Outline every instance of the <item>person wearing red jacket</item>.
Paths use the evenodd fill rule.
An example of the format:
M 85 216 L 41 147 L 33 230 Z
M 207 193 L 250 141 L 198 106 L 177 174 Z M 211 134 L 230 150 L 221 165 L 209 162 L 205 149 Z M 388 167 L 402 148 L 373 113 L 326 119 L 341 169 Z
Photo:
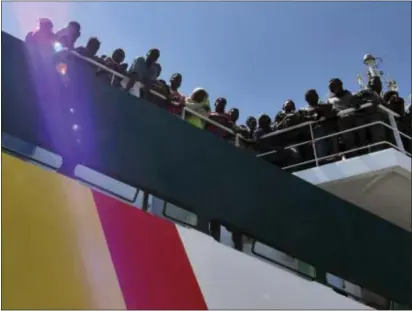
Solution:
M 220 97 L 215 101 L 215 111 L 209 114 L 209 118 L 214 121 L 226 127 L 226 128 L 230 128 L 230 120 L 229 116 L 225 111 L 225 107 L 226 109 L 227 102 L 226 98 Z M 208 124 L 206 128 L 207 128 L 207 130 L 213 133 L 217 136 L 221 138 L 225 138 L 228 134 L 228 132 L 212 124 Z
M 171 76 L 170 81 L 170 104 L 168 110 L 170 113 L 181 116 L 183 108 L 185 104 L 185 96 L 180 93 L 179 89 L 182 83 L 182 76 L 180 73 L 176 73 Z

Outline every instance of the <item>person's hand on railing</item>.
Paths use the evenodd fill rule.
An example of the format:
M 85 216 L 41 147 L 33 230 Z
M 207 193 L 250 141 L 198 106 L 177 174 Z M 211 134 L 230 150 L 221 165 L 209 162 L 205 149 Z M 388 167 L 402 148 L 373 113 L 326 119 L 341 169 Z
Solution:
M 248 129 L 244 126 L 243 125 L 239 126 L 236 124 L 232 124 L 232 126 L 231 127 L 235 134 L 238 134 L 244 138 L 247 137 Z
M 313 116 L 313 121 L 319 121 L 321 119 L 321 115 L 319 113 L 315 113 Z
M 354 96 L 353 98 L 352 96 L 351 104 L 355 110 L 359 110 L 361 108 L 362 102 L 360 99 Z
M 181 108 L 185 107 L 185 97 L 183 96 L 178 95 L 172 91 L 170 91 L 168 96 L 168 100 L 169 100 L 171 104 Z
M 169 97 L 170 93 L 170 89 L 166 82 L 163 80 L 159 79 L 152 83 L 150 86 L 151 89 L 156 91 L 167 98 Z
M 125 91 L 128 92 L 131 90 L 135 83 L 136 82 L 138 81 L 139 77 L 139 75 L 135 72 L 129 72 L 126 79 L 128 79 L 125 87 Z
M 302 120 L 305 122 L 311 121 L 315 122 L 320 120 L 321 116 L 321 115 L 316 112 L 312 114 L 302 114 Z

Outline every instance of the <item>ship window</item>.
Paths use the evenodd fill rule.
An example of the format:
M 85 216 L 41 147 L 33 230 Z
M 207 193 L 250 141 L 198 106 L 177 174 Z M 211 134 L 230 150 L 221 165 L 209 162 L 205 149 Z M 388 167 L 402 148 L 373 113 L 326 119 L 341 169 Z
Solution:
M 193 213 L 183 209 L 177 206 L 167 202 L 164 202 L 163 215 L 165 217 L 173 221 L 188 227 L 194 227 L 196 226 L 198 221 L 197 216 L 197 215 Z
M 45 169 L 52 170 L 57 170 L 62 164 L 62 158 L 61 156 L 34 145 L 26 142 L 18 138 L 3 132 L 1 136 L 2 142 L 2 148 L 7 152 L 13 153 L 15 155 L 33 164 L 41 166 Z
M 74 174 L 80 181 L 92 186 L 93 187 L 108 194 L 123 200 L 131 203 L 135 202 L 138 194 L 138 189 L 135 188 L 117 180 L 100 173 L 85 166 L 81 165 L 77 165 Z
M 316 278 L 316 272 L 314 267 L 309 264 L 292 257 L 287 254 L 260 242 L 255 241 L 252 246 L 252 253 L 256 256 L 266 260 L 289 270 L 291 270 L 305 277 L 312 279 Z

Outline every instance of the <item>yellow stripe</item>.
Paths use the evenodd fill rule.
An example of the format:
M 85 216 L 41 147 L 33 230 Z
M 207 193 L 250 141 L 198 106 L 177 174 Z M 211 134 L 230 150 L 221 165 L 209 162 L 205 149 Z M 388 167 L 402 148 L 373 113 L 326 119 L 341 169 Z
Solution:
M 125 305 L 91 192 L 88 188 L 70 179 L 53 172 L 46 171 L 36 166 L 2 153 L 2 309 L 126 309 Z

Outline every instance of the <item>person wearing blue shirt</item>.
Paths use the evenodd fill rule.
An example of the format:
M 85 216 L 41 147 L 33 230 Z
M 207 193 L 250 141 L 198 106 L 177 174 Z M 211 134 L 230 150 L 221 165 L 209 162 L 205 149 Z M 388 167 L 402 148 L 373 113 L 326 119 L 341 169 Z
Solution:
M 142 57 L 139 57 L 134 60 L 129 70 L 128 74 L 130 78 L 126 86 L 126 91 L 130 90 L 136 81 L 138 81 L 146 85 L 149 85 L 156 81 L 156 80 L 159 75 L 158 70 L 159 72 L 159 67 L 157 61 L 160 56 L 160 51 L 157 49 L 152 49 L 147 53 L 146 58 Z

